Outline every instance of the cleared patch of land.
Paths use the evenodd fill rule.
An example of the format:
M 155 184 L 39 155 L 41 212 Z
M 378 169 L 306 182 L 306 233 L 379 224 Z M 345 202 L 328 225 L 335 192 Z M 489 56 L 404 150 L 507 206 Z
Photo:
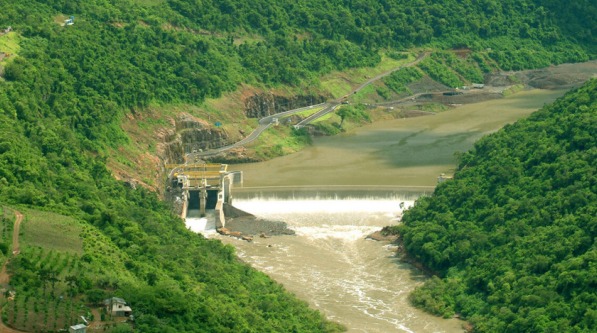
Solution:
M 0 34 L 0 64 L 4 64 L 15 57 L 18 53 L 20 49 L 20 36 L 13 31 L 5 34 L 4 33 Z
M 404 65 L 415 60 L 415 55 L 409 53 L 404 59 L 397 60 L 385 55 L 382 55 L 381 61 L 377 66 L 351 69 L 341 72 L 333 72 L 323 77 L 321 81 L 321 86 L 324 90 L 329 92 L 335 98 L 341 97 L 349 93 L 360 84 L 368 79 Z
M 165 0 L 133 0 L 133 2 L 143 5 L 148 6 L 156 6 L 161 4 L 165 2 Z
M 83 253 L 83 242 L 81 237 L 82 227 L 81 223 L 73 218 L 54 213 L 27 209 L 23 209 L 22 213 L 26 216 L 20 227 L 20 238 L 21 247 L 40 247 L 49 250 L 81 254 Z

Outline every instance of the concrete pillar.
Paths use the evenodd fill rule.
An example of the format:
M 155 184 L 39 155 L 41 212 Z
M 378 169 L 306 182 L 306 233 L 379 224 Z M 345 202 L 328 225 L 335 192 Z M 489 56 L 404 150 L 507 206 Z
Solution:
M 187 214 L 188 210 L 188 206 L 190 195 L 188 191 L 186 190 L 183 192 L 182 199 L 183 204 L 181 216 L 184 219 L 186 219 Z
M 232 175 L 227 175 L 222 178 L 221 182 L 221 186 L 223 195 L 223 202 L 230 204 L 231 204 L 232 200 L 232 186 L 233 180 L 231 179 Z
M 220 207 L 216 207 L 216 211 L 215 218 L 216 229 L 219 229 L 225 227 L 225 216 L 224 212 L 223 205 L 218 206 Z
M 202 186 L 200 192 L 200 216 L 203 217 L 206 215 L 206 207 L 207 195 L 207 191 L 205 186 Z

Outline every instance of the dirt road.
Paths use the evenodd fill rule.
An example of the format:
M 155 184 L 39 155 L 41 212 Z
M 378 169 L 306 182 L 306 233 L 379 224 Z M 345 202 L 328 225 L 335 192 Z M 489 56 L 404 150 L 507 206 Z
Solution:
M 23 215 L 19 211 L 15 211 L 15 220 L 13 232 L 13 242 L 12 240 L 13 256 L 17 256 L 20 252 L 19 243 L 19 237 L 20 225 L 23 219 Z
M 19 245 L 19 235 L 20 225 L 23 219 L 23 214 L 20 212 L 15 210 L 15 219 L 13 231 L 13 241 L 12 239 L 13 247 L 13 257 L 19 254 L 20 250 Z M 7 265 L 11 259 L 8 259 L 2 267 L 2 269 L 0 272 L 0 285 L 8 285 L 10 277 L 7 273 Z M 0 320 L 0 333 L 23 333 L 23 331 L 16 330 L 6 326 L 2 320 Z M 0 313 L 3 311 L 0 307 Z

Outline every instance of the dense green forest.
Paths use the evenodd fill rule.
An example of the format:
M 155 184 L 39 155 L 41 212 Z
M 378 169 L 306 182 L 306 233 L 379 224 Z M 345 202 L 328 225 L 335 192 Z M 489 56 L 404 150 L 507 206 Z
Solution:
M 462 155 L 454 179 L 440 184 L 432 196 L 421 198 L 403 217 L 404 224 L 393 230 L 400 234 L 409 255 L 435 272 L 440 278 L 433 278 L 411 296 L 414 303 L 438 315 L 450 316 L 457 312 L 473 323 L 477 332 L 595 332 L 597 328 L 597 313 L 594 306 L 597 302 L 597 244 L 597 130 L 597 80 L 592 80 L 582 87 L 526 118 L 478 141 L 472 150 Z
M 294 1 L 104 0 L 68 1 L 0 0 L 0 29 L 11 26 L 13 31 L 0 37 L 14 43 L 9 56 L 0 61 L 0 202 L 13 206 L 27 206 L 68 215 L 91 228 L 81 234 L 86 244 L 82 256 L 71 258 L 56 254 L 56 262 L 64 262 L 65 271 L 90 272 L 74 292 L 93 302 L 110 293 L 126 297 L 141 314 L 136 323 L 142 332 L 216 332 L 291 331 L 304 332 L 335 331 L 340 328 L 327 322 L 262 274 L 237 261 L 231 248 L 188 232 L 183 224 L 155 194 L 141 188 L 134 189 L 114 179 L 106 167 L 107 147 L 117 147 L 130 140 L 118 125 L 127 113 L 142 113 L 145 107 L 181 103 L 197 104 L 235 90 L 242 84 L 264 87 L 291 85 L 297 87 L 318 86 L 317 78 L 331 71 L 377 64 L 384 50 L 402 51 L 414 47 L 449 49 L 466 48 L 473 52 L 472 62 L 459 77 L 445 77 L 446 84 L 457 85 L 461 79 L 478 80 L 482 70 L 530 68 L 571 61 L 583 61 L 595 57 L 595 4 L 589 0 L 576 2 L 527 0 L 441 1 L 406 0 L 396 1 Z M 50 256 L 33 249 L 11 264 L 14 282 L 24 295 L 46 294 L 46 274 L 39 275 L 36 256 Z M 444 53 L 423 64 L 428 72 L 442 77 L 442 68 L 455 59 Z M 414 70 L 409 77 L 394 76 L 395 89 L 422 73 Z M 75 15 L 74 25 L 64 26 L 64 19 Z M 360 116 L 359 108 L 345 117 Z M 30 286 L 24 281 L 38 281 Z

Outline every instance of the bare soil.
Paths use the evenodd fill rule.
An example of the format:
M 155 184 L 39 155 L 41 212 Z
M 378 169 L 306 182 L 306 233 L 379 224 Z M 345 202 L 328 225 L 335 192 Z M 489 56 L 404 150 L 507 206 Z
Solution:
M 545 89 L 571 89 L 579 86 L 589 79 L 597 77 L 597 59 L 589 62 L 570 64 L 564 64 L 556 66 L 551 66 L 546 68 L 513 72 L 503 72 L 495 74 L 486 75 L 485 82 L 487 85 L 499 87 L 512 85 L 513 84 L 522 83 L 532 88 Z
M 18 239 L 19 235 L 20 225 L 23 219 L 22 213 L 18 211 L 15 211 L 15 219 L 13 233 L 13 256 L 17 256 L 20 252 Z M 10 260 L 10 259 L 5 262 L 0 272 L 0 285 L 7 286 L 10 280 L 10 277 L 7 272 L 7 266 Z M 10 327 L 6 326 L 4 322 L 0 319 L 0 333 L 22 333 L 23 331 L 16 330 Z M 0 313 L 2 313 L 2 309 L 0 307 Z

